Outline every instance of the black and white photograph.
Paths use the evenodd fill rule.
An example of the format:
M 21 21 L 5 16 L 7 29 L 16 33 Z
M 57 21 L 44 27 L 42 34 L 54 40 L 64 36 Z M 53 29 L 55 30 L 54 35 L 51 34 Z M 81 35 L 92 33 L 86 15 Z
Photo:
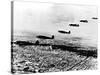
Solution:
M 97 6 L 93 5 L 70 4 L 64 3 L 59 3 L 39 2 L 35 2 L 29 1 L 31 2 L 25 1 L 11 1 L 11 73 L 14 74 L 24 74 L 43 73 L 58 72 L 77 71 L 93 70 L 97 70 L 98 68 L 98 60 L 97 62 L 98 56 L 98 10 Z

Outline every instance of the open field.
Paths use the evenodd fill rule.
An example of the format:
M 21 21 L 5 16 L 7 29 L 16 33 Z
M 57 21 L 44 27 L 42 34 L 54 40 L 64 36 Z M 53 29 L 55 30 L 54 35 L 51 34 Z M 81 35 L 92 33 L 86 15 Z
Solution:
M 72 71 L 79 70 L 77 71 L 84 70 L 96 70 L 98 65 L 97 60 L 98 54 L 97 56 L 98 51 L 97 47 L 98 37 L 98 9 L 96 6 L 75 4 L 56 3 L 42 2 L 34 2 L 28 1 L 30 2 L 16 1 L 12 1 L 12 13 L 11 18 L 12 16 L 11 29 L 11 72 L 14 73 L 24 74 L 33 73 L 40 73 L 51 72 Z
M 95 47 L 93 47 L 81 44 L 79 41 L 74 39 L 74 41 L 67 39 L 69 40 L 59 40 L 53 39 L 55 40 L 39 40 L 40 44 L 38 45 L 23 45 L 21 46 L 14 43 L 12 43 L 12 65 L 11 63 L 12 67 L 12 73 L 35 73 L 52 72 L 66 71 L 83 70 L 93 70 L 97 69 L 97 48 Z M 15 37 L 14 40 L 15 42 L 19 40 L 22 41 L 24 41 L 22 39 L 25 41 L 28 41 L 32 43 L 35 43 L 36 40 L 34 39 L 29 40 L 28 38 L 28 40 L 23 38 L 23 37 L 19 37 L 22 38 L 21 40 L 17 37 Z M 52 48 L 49 47 L 51 46 Z

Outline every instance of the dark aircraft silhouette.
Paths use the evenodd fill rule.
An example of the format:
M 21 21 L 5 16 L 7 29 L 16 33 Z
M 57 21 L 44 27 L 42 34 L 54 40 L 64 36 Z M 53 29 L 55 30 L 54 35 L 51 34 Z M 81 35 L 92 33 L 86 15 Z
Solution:
M 28 41 L 17 41 L 15 42 L 14 43 L 20 46 L 23 46 L 32 45 L 34 44 Z
M 88 23 L 88 21 L 86 20 L 80 20 L 80 22 Z
M 69 26 L 72 26 L 79 27 L 79 24 L 69 24 Z
M 97 19 L 99 18 L 93 17 L 91 18 L 93 19 Z
M 66 34 L 70 34 L 71 32 L 72 31 L 65 32 L 67 31 L 59 30 L 58 31 L 59 33 Z
M 36 36 L 37 38 L 42 39 L 54 39 L 54 35 L 52 35 L 52 37 L 45 36 L 41 35 Z

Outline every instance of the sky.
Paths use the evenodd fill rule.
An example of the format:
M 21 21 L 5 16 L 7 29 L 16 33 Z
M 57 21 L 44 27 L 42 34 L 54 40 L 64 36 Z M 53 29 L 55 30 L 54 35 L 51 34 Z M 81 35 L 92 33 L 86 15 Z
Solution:
M 63 30 L 68 31 L 70 30 L 72 32 L 70 36 L 72 36 L 85 37 L 93 40 L 97 40 L 98 29 L 97 31 L 98 28 L 97 21 L 98 20 L 94 20 L 90 18 L 99 16 L 97 14 L 97 7 L 95 6 L 79 5 L 64 4 L 48 3 L 29 2 L 22 2 L 18 1 L 20 2 L 15 1 L 14 4 L 14 32 L 21 31 L 37 32 L 41 32 L 57 34 L 61 34 L 57 32 L 59 31 L 57 30 Z M 70 27 L 69 24 L 71 23 L 76 23 L 80 25 L 80 27 Z M 80 19 L 84 19 L 88 20 L 88 23 L 79 23 Z M 63 35 L 62 33 L 61 35 Z

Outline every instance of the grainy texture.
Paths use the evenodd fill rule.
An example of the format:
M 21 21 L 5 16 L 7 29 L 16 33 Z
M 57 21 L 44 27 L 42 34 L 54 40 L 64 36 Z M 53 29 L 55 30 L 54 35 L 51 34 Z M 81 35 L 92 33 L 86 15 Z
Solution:
M 97 62 L 98 54 L 97 56 L 98 47 L 97 49 L 98 35 L 98 24 L 97 26 L 98 20 L 97 8 L 96 6 L 80 5 L 75 5 L 59 3 L 52 3 L 32 2 L 16 1 L 12 1 L 11 4 L 11 8 L 12 16 L 11 14 L 12 20 L 12 24 L 11 29 L 12 27 L 11 38 L 11 73 L 20 74 L 39 73 L 55 72 L 81 70 L 97 70 L 98 63 Z
M 68 48 L 70 50 L 67 50 L 68 42 L 66 44 L 64 40 L 52 40 L 54 41 L 50 43 L 50 41 L 48 40 L 44 41 L 43 39 L 43 43 L 46 44 L 46 43 L 51 44 L 51 46 L 55 44 L 56 45 L 60 43 L 61 45 L 61 41 L 62 41 L 62 43 L 66 46 L 65 50 L 62 50 L 62 48 L 50 49 L 50 46 L 33 45 L 26 46 L 24 45 L 25 46 L 20 46 L 16 44 L 13 43 L 12 46 L 13 44 L 13 62 L 12 60 L 13 64 L 12 64 L 13 66 L 13 71 L 16 73 L 35 73 L 40 72 L 38 73 L 47 72 L 55 72 L 64 71 L 81 70 L 88 70 L 97 69 L 97 62 L 96 60 L 97 58 L 93 56 L 89 56 L 80 54 L 77 54 L 77 52 L 74 52 Z M 95 48 L 87 48 L 83 47 L 81 48 L 77 48 L 74 50 L 83 50 L 83 52 L 86 50 L 95 51 L 93 50 L 97 51 L 96 50 Z M 71 47 L 75 46 L 74 45 L 73 43 L 73 46 L 68 45 Z M 30 41 L 33 42 L 35 41 Z M 58 42 L 57 44 L 55 43 Z M 95 63 L 94 61 L 95 58 Z M 77 47 L 76 45 L 75 47 Z

